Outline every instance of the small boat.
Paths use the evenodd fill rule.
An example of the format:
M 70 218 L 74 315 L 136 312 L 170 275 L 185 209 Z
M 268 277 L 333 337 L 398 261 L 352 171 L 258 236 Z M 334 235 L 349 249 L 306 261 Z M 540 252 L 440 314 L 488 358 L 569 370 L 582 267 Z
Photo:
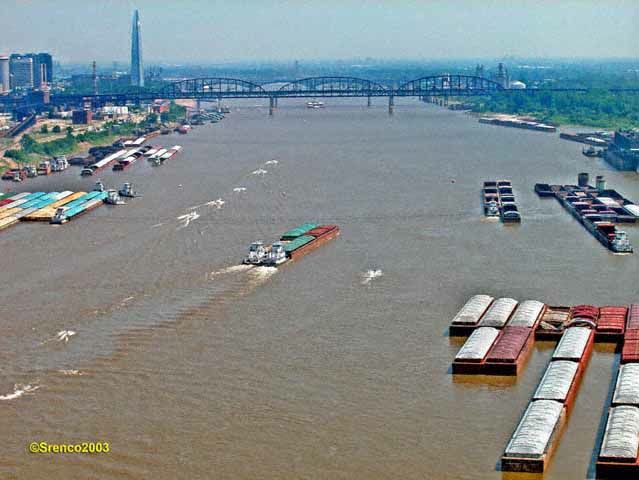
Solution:
M 121 197 L 134 198 L 138 196 L 139 196 L 133 189 L 132 184 L 127 182 L 123 184 L 122 188 L 118 191 L 118 193 Z
M 113 205 L 124 205 L 125 203 L 120 197 L 117 191 L 113 189 L 111 189 L 107 191 L 107 196 L 104 201 L 108 204 Z
M 603 155 L 603 150 L 601 149 L 596 149 L 594 146 L 590 145 L 589 147 L 585 148 L 582 149 L 582 153 L 584 156 L 591 157 L 602 157 Z
M 324 103 L 320 101 L 310 101 L 306 103 L 307 108 L 314 108 L 312 109 L 324 108 Z
M 632 253 L 633 249 L 631 245 L 626 232 L 615 228 L 614 237 L 610 242 L 610 246 L 612 251 L 620 253 Z

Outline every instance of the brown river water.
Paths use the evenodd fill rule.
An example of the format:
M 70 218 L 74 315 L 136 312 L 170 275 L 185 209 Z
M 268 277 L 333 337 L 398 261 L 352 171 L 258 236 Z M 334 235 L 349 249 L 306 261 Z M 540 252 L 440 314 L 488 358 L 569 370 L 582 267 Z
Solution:
M 102 207 L 63 226 L 22 223 L 0 233 L 2 288 L 0 295 L 0 396 L 0 478 L 309 479 L 500 479 L 539 478 L 499 472 L 499 458 L 549 359 L 554 344 L 538 342 L 522 375 L 515 379 L 453 378 L 449 366 L 462 341 L 447 337 L 448 322 L 471 294 L 479 293 L 542 301 L 551 304 L 624 304 L 637 300 L 637 256 L 616 256 L 607 251 L 552 199 L 539 199 L 533 191 L 534 182 L 575 183 L 578 171 L 605 175 L 611 187 L 639 202 L 637 174 L 614 172 L 599 160 L 582 157 L 580 145 L 560 140 L 557 135 L 480 124 L 468 115 L 410 101 L 399 101 L 391 118 L 381 100 L 368 110 L 362 101 L 328 101 L 325 110 L 307 110 L 303 101 L 281 101 L 274 118 L 248 101 L 217 124 L 198 127 L 189 134 L 157 137 L 152 143 L 183 144 L 184 152 L 157 169 L 142 160 L 124 172 L 107 172 L 84 180 L 75 166 L 63 174 L 23 182 L 19 191 L 90 190 L 96 178 L 115 188 L 130 180 L 144 196 L 117 207 Z M 599 438 L 617 356 L 611 346 L 597 346 L 558 448 L 544 479 L 592 479 Z M 236 267 L 252 240 L 274 241 L 282 231 L 306 221 L 340 224 L 342 236 L 299 260 L 278 269 Z M 523 218 L 522 225 L 512 227 L 484 220 L 479 200 L 482 180 L 511 178 Z M 30 454 L 27 447 L 32 440 L 53 443 L 110 442 L 109 454 Z M 626 227 L 635 246 L 639 248 L 639 228 Z M 56 335 L 65 330 L 76 333 L 60 341 Z

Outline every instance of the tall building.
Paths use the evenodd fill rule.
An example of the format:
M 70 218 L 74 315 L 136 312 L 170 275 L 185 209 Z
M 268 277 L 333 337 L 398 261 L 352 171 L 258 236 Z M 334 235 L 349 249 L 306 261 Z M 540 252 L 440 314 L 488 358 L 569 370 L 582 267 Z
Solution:
M 15 86 L 26 88 L 33 88 L 40 89 L 47 85 L 51 84 L 53 75 L 53 67 L 52 56 L 47 53 L 29 53 L 25 54 L 11 54 L 10 65 L 25 63 L 21 60 L 31 60 L 31 80 L 26 84 L 20 84 Z M 13 66 L 11 66 L 11 75 L 14 75 Z M 24 68 L 19 66 L 16 68 Z
M 10 83 L 11 89 L 28 89 L 33 88 L 34 84 L 33 65 L 33 57 L 12 54 L 10 60 Z
M 136 9 L 133 16 L 132 27 L 131 54 L 131 71 L 130 69 L 131 84 L 135 86 L 142 87 L 144 86 L 144 74 L 142 56 L 141 37 L 139 13 Z
M 5 56 L 0 56 L 0 93 L 4 93 L 10 91 L 10 76 L 9 57 Z
M 34 78 L 34 88 L 41 88 L 46 85 L 51 85 L 53 74 L 53 67 L 52 56 L 47 53 L 39 53 L 37 54 L 27 54 L 33 57 L 34 66 L 33 64 Z

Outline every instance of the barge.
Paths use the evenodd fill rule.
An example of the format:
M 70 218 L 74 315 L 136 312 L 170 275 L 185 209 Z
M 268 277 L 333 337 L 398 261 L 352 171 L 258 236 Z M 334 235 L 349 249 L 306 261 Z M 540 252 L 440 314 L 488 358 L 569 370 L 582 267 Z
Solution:
M 66 223 L 72 219 L 90 211 L 104 204 L 104 202 L 108 196 L 108 192 L 92 191 L 75 200 L 64 206 L 58 207 L 54 215 L 50 221 L 51 224 L 62 224 Z
M 260 241 L 254 242 L 250 245 L 248 255 L 243 261 L 244 264 L 269 266 L 277 266 L 300 257 L 314 250 L 325 243 L 335 238 L 340 234 L 340 228 L 336 225 L 320 225 L 312 223 L 306 223 L 284 233 L 281 237 L 279 241 L 267 246 Z
M 501 298 L 493 302 L 492 297 L 479 295 L 471 298 L 454 319 L 451 326 L 475 328 L 454 359 L 452 366 L 452 374 L 517 375 L 525 363 L 532 349 L 534 342 L 534 331 L 545 308 L 543 303 L 533 300 L 528 300 L 519 304 L 516 300 L 509 298 Z M 484 306 L 490 302 L 490 307 Z M 467 324 L 460 324 L 463 320 Z
M 615 223 L 635 223 L 639 217 L 639 207 L 614 190 L 607 189 L 603 177 L 598 175 L 596 188 L 588 185 L 588 173 L 581 173 L 578 179 L 578 185 L 561 185 L 535 184 L 535 190 L 540 197 L 547 197 L 554 196 L 564 208 L 580 223 L 603 245 L 614 253 L 632 253 L 633 249 L 626 232 L 617 228 Z
M 92 176 L 97 172 L 107 167 L 114 162 L 119 158 L 123 158 L 130 150 L 126 149 L 122 149 L 108 156 L 101 160 L 94 163 L 89 166 L 82 169 L 81 174 L 83 176 Z
M 492 218 L 497 218 L 500 216 L 499 209 L 499 199 L 497 187 L 496 182 L 492 181 L 485 181 L 482 191 L 483 206 L 484 212 L 484 216 Z
M 494 300 L 493 296 L 485 295 L 473 295 L 454 317 L 449 328 L 449 336 L 467 336 L 471 334 L 477 326 L 480 320 L 488 308 Z
M 480 117 L 478 123 L 526 129 L 544 132 L 556 132 L 556 127 L 554 126 L 531 120 L 526 120 L 515 117 L 517 116 L 503 115 L 492 117 Z
M 610 478 L 639 478 L 639 459 L 638 455 L 639 445 L 639 362 L 620 364 L 616 377 L 614 392 L 608 412 L 599 454 L 596 463 L 596 471 L 597 477 Z
M 498 181 L 485 181 L 482 191 L 484 215 L 491 218 L 495 217 L 499 217 L 503 223 L 515 223 L 521 221 L 521 217 L 516 204 L 511 182 L 507 180 L 502 180 Z
M 28 215 L 23 219 L 30 221 L 50 221 L 53 217 L 57 208 L 68 204 L 86 195 L 86 192 L 62 192 L 69 194 L 64 196 L 59 200 Z
M 556 347 L 548 366 L 527 408 L 502 455 L 501 462 L 501 471 L 543 473 L 558 445 L 562 429 L 574 403 L 583 375 L 592 352 L 595 332 L 590 327 L 576 326 L 567 329 Z

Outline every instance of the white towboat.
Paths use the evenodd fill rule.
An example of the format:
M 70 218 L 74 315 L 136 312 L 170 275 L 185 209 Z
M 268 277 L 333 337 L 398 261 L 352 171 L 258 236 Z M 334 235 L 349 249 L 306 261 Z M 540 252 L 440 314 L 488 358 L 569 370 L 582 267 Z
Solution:
M 122 187 L 118 192 L 121 197 L 134 198 L 138 196 L 139 196 L 133 189 L 133 188 L 132 184 L 127 182 L 128 183 L 124 183 Z
M 243 261 L 244 264 L 274 266 L 281 264 L 288 260 L 283 243 L 279 242 L 276 242 L 269 246 L 265 246 L 262 241 L 256 241 L 251 244 L 249 248 L 249 252 L 247 256 Z

